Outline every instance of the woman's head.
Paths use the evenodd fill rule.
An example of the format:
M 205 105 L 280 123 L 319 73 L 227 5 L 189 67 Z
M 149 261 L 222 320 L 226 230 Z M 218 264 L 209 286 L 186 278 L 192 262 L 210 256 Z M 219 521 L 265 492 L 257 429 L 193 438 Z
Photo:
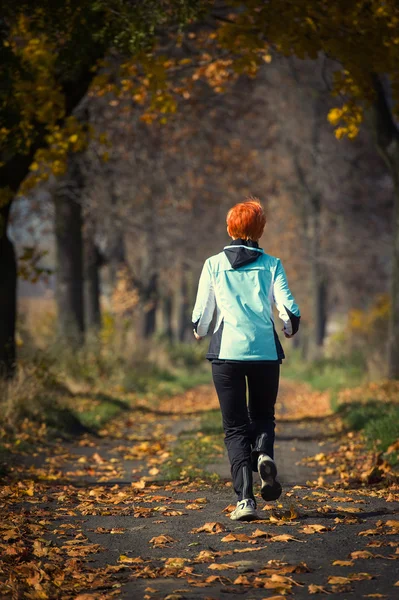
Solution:
M 230 237 L 234 238 L 249 239 L 254 241 L 258 241 L 262 234 L 266 223 L 266 217 L 259 200 L 251 197 L 245 201 L 237 204 L 230 209 L 226 217 L 227 227 L 227 231 Z

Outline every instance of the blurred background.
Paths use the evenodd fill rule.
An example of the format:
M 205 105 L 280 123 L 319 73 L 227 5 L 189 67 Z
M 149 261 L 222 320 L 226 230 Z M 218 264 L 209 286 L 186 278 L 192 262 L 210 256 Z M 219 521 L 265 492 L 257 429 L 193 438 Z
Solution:
M 32 282 L 19 278 L 19 350 L 33 340 L 45 349 L 56 334 L 84 348 L 83 336 L 103 340 L 104 349 L 115 361 L 118 353 L 132 368 L 138 358 L 153 356 L 170 347 L 180 347 L 178 353 L 200 354 L 192 337 L 191 314 L 203 261 L 228 243 L 225 220 L 228 209 L 251 194 L 258 196 L 266 209 L 268 223 L 260 243 L 266 252 L 281 257 L 303 315 L 300 334 L 285 345 L 293 360 L 308 361 L 323 358 L 342 361 L 377 378 L 385 375 L 393 193 L 390 180 L 365 131 L 354 140 L 336 140 L 325 115 L 334 102 L 325 83 L 325 59 L 310 62 L 277 58 L 260 69 L 255 80 L 242 75 L 225 93 L 218 93 L 205 86 L 164 124 L 142 122 L 140 109 L 106 97 L 87 99 L 88 121 L 106 136 L 109 146 L 106 163 L 100 156 L 102 150 L 96 142 L 72 158 L 67 176 L 16 200 L 11 215 L 11 234 L 21 255 L 28 248 L 41 257 L 36 266 L 47 270 Z M 72 271 L 77 251 L 84 257 L 83 285 L 84 307 L 79 301 L 79 284 Z M 75 214 L 69 214 L 76 203 Z
M 15 163 L 4 161 L 1 166 L 7 194 L 2 206 L 8 234 L 2 250 L 4 262 L 13 243 L 18 258 L 17 371 L 7 395 L 9 424 L 54 410 L 56 394 L 68 405 L 70 394 L 81 394 L 80 417 L 89 426 L 103 422 L 118 409 L 114 402 L 98 397 L 90 403 L 88 390 L 115 395 L 177 393 L 210 380 L 210 367 L 204 358 L 208 341 L 196 343 L 192 335 L 191 314 L 203 261 L 228 243 L 225 220 L 229 207 L 251 195 L 258 196 L 266 210 L 267 224 L 260 246 L 281 259 L 302 314 L 301 331 L 292 341 L 282 340 L 287 356 L 282 375 L 332 392 L 388 377 L 388 345 L 393 238 L 394 179 L 376 145 L 372 130 L 364 125 L 352 135 L 333 135 L 338 99 L 332 92 L 342 64 L 316 48 L 311 58 L 285 55 L 263 41 L 255 50 L 247 39 L 241 58 L 233 59 L 214 33 L 227 14 L 233 25 L 236 14 L 224 2 L 205 3 L 201 10 L 213 9 L 212 22 L 192 2 L 170 3 L 166 12 L 152 1 L 140 4 L 121 2 L 116 16 L 101 3 L 71 3 L 62 19 L 63 2 L 31 15 L 23 2 L 18 9 L 8 2 L 3 27 L 5 66 L 12 116 L 4 133 L 8 155 L 22 153 L 27 167 L 16 184 Z M 12 287 L 2 287 L 3 303 L 12 296 Z M 76 24 L 74 20 L 87 11 L 92 16 Z M 123 26 L 124 9 L 129 13 L 129 27 Z M 47 421 L 61 427 L 56 415 Z M 189 25 L 186 34 L 176 23 Z

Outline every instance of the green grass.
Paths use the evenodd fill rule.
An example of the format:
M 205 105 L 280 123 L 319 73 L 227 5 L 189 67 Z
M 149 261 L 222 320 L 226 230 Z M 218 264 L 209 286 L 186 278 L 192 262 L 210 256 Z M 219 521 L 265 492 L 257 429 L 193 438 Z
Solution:
M 114 418 L 123 411 L 129 409 L 130 405 L 129 402 L 120 399 L 108 394 L 100 393 L 95 393 L 90 395 L 84 396 L 78 402 L 78 407 L 74 409 L 75 414 L 84 427 L 95 431 L 101 429 L 106 423 Z M 76 402 L 74 399 L 73 403 L 76 407 Z
M 183 393 L 187 390 L 202 384 L 206 384 L 211 382 L 211 378 L 210 369 L 198 368 L 194 370 L 183 369 L 181 368 L 173 372 L 166 370 L 160 370 L 155 367 L 146 371 L 132 371 L 126 374 L 122 384 L 124 389 L 128 392 L 134 392 L 140 396 L 144 396 L 150 393 L 158 397 L 171 396 Z
M 207 465 L 217 462 L 223 455 L 223 431 L 220 412 L 219 410 L 212 410 L 204 413 L 201 417 L 201 421 L 198 428 L 189 432 L 183 432 L 179 437 L 176 443 L 173 447 L 170 459 L 162 466 L 161 475 L 164 479 L 169 480 L 183 479 L 187 477 L 194 479 L 199 478 L 212 481 L 219 481 L 219 476 L 206 470 Z
M 364 362 L 361 356 L 357 355 L 338 357 L 340 358 L 320 358 L 310 362 L 305 362 L 297 352 L 291 352 L 281 371 L 284 378 L 303 381 L 307 383 L 317 390 L 323 391 L 328 390 L 333 393 L 343 388 L 353 387 L 359 385 L 365 380 L 366 370 Z
M 399 404 L 391 403 L 385 403 L 371 400 L 364 403 L 356 402 L 345 404 L 338 407 L 337 412 L 350 429 L 362 432 L 366 440 L 368 448 L 386 452 L 389 446 L 399 439 Z M 398 463 L 398 456 L 388 455 L 391 462 Z

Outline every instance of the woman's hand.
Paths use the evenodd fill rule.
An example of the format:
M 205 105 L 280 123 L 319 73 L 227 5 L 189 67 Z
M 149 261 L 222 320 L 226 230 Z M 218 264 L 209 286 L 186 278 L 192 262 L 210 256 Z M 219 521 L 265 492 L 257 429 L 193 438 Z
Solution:
M 197 340 L 201 340 L 202 338 L 203 337 L 199 336 L 197 332 L 193 329 L 194 336 L 196 339 Z

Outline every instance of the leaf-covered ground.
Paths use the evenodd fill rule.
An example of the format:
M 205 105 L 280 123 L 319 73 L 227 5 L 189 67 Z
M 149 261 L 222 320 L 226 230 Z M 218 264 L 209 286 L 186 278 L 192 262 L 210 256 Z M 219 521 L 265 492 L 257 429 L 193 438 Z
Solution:
M 201 598 L 214 599 L 240 596 L 246 598 L 307 598 L 312 594 L 334 598 L 397 598 L 399 516 L 397 475 L 382 455 L 367 451 L 359 434 L 347 431 L 342 421 L 330 412 L 328 394 L 310 392 L 306 386 L 291 382 L 283 382 L 280 396 L 276 454 L 284 493 L 281 502 L 265 505 L 259 497 L 259 522 L 236 523 L 227 518 L 234 501 L 222 439 L 216 399 L 210 387 L 202 386 L 183 395 L 159 401 L 147 399 L 121 415 L 96 436 L 85 435 L 74 443 L 61 440 L 47 445 L 28 428 L 22 444 L 8 446 L 12 465 L 1 486 L 0 559 L 1 598 L 104 600 L 108 598 Z

